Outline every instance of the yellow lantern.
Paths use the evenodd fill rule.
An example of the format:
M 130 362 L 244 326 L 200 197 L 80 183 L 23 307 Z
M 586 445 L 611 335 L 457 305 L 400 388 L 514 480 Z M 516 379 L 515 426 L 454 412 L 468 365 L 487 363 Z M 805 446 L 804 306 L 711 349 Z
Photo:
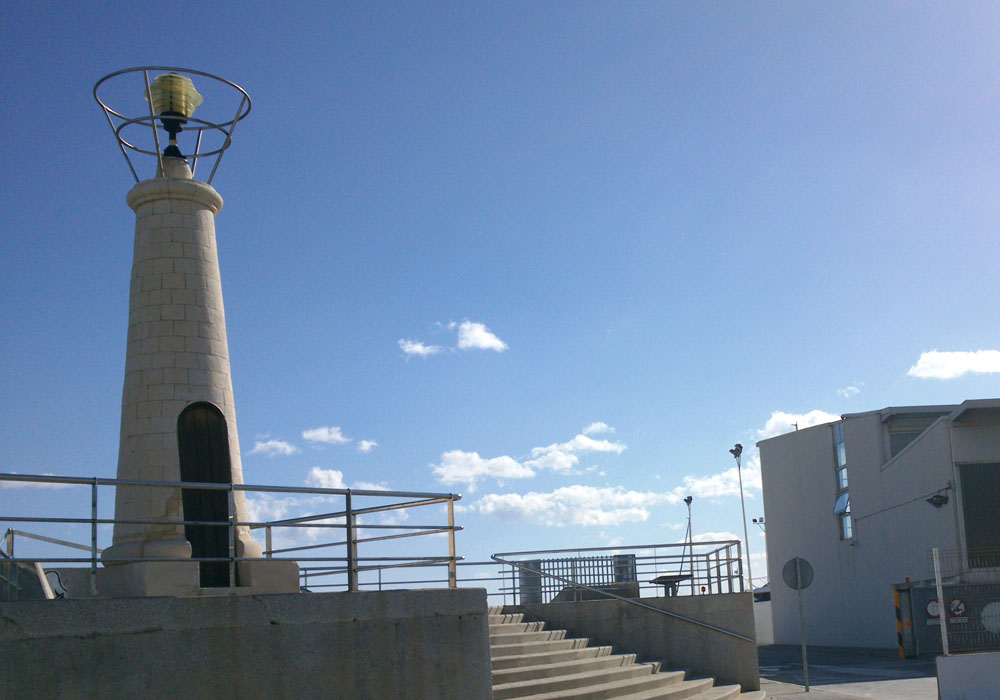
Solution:
M 149 90 L 144 93 L 145 99 L 151 102 L 154 111 L 158 116 L 167 115 L 171 116 L 179 115 L 185 118 L 191 117 L 197 107 L 202 103 L 203 99 L 196 89 L 192 80 L 185 76 L 175 73 L 166 73 L 157 76 L 153 81 Z

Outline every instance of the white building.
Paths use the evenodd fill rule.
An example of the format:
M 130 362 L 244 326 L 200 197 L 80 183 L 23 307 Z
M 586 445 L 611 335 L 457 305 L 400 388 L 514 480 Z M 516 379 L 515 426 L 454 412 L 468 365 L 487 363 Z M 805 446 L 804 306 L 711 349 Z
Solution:
M 892 648 L 897 642 L 893 584 L 932 578 L 927 554 L 934 546 L 954 557 L 957 550 L 995 550 L 979 556 L 978 565 L 996 567 L 1000 558 L 1000 399 L 966 401 L 959 405 L 895 407 L 843 416 L 841 421 L 803 429 L 759 442 L 775 644 L 799 643 L 798 596 L 782 580 L 782 566 L 795 555 L 807 559 L 815 570 L 814 582 L 802 592 L 808 644 Z M 974 568 L 978 562 L 970 555 L 965 564 Z

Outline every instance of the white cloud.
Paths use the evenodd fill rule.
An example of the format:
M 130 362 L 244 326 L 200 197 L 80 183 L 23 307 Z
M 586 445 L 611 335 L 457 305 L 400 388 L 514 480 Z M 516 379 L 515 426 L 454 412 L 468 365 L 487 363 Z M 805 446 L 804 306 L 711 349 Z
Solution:
M 764 428 L 756 431 L 756 440 L 762 440 L 792 431 L 826 423 L 840 421 L 840 416 L 816 409 L 804 414 L 795 414 L 779 411 L 773 411 Z
M 662 503 L 678 503 L 680 498 L 671 493 L 641 492 L 627 490 L 620 486 L 600 488 L 582 485 L 573 485 L 545 493 L 531 492 L 523 494 L 511 493 L 486 495 L 470 506 L 471 510 L 507 521 L 525 520 L 548 526 L 599 526 L 604 527 L 646 521 L 650 514 L 649 508 Z
M 582 432 L 584 435 L 588 435 L 606 433 L 614 433 L 615 429 L 600 421 L 592 423 L 584 428 Z
M 388 483 L 384 481 L 378 482 L 371 482 L 361 481 L 353 484 L 352 488 L 362 490 L 385 491 L 390 490 L 390 487 Z
M 313 467 L 308 474 L 306 478 L 306 485 L 313 488 L 346 489 L 348 487 L 344 481 L 342 472 L 334 469 L 327 469 L 319 467 Z
M 571 471 L 579 462 L 579 457 L 569 452 L 557 449 L 557 446 L 554 445 L 549 448 L 533 448 L 532 453 L 533 459 L 524 462 L 529 468 L 540 469 L 550 469 L 556 472 L 567 473 Z
M 466 320 L 458 325 L 458 341 L 457 345 L 459 349 L 481 349 L 501 352 L 508 349 L 508 345 L 491 332 L 484 324 Z
M 691 537 L 694 543 L 723 541 L 742 540 L 742 538 L 734 533 L 726 531 L 714 532 L 703 532 L 699 534 L 695 534 Z
M 307 441 L 316 443 L 333 444 L 345 444 L 351 442 L 352 439 L 343 435 L 341 428 L 337 426 L 329 426 L 327 427 L 319 427 L 303 431 L 301 436 Z
M 593 452 L 599 452 L 620 454 L 626 450 L 627 446 L 620 442 L 612 442 L 604 439 L 596 440 L 585 434 L 579 434 L 566 443 L 555 443 L 542 447 L 536 447 L 531 450 L 531 460 L 525 462 L 526 466 L 538 469 L 552 469 L 553 471 L 565 473 L 571 471 L 579 462 L 578 453 Z
M 725 496 L 740 496 L 740 475 L 735 465 L 722 472 L 706 476 L 684 476 L 683 485 L 674 489 L 673 493 L 679 497 L 689 495 L 699 498 L 713 499 Z M 761 490 L 761 484 L 759 456 L 753 455 L 747 459 L 745 454 L 742 463 L 742 478 L 745 491 L 752 489 Z
M 475 452 L 467 452 L 460 450 L 453 450 L 442 454 L 440 463 L 430 465 L 437 479 L 445 485 L 465 483 L 470 491 L 474 491 L 476 483 L 484 478 L 510 479 L 529 478 L 535 475 L 533 470 L 508 456 L 485 459 Z
M 398 345 L 407 356 L 413 356 L 426 357 L 438 354 L 442 352 L 444 348 L 440 346 L 432 345 L 427 345 L 419 341 L 408 339 L 398 339 Z
M 858 386 L 850 385 L 849 386 L 837 389 L 837 394 L 844 398 L 849 398 L 858 394 L 862 391 Z
M 378 446 L 378 442 L 371 440 L 360 440 L 357 445 L 358 452 L 366 453 L 370 452 L 374 447 Z
M 291 517 L 293 510 L 297 510 L 301 504 L 299 497 L 295 496 L 278 497 L 271 494 L 258 492 L 256 493 L 248 494 L 246 499 L 247 515 L 249 521 L 257 523 L 277 521 Z
M 0 488 L 7 489 L 20 489 L 27 488 L 55 490 L 69 488 L 76 484 L 53 483 L 41 482 L 15 481 L 10 481 L 4 480 L 0 482 Z M 51 473 L 44 473 L 40 475 L 33 474 L 30 476 L 56 476 Z M 13 474 L 17 474 L 17 472 L 10 472 Z
M 291 455 L 299 452 L 299 448 L 287 442 L 274 439 L 269 439 L 262 441 L 256 441 L 254 448 L 248 453 L 252 455 L 259 454 L 267 457 L 284 456 Z
M 969 373 L 976 374 L 989 374 L 1000 373 L 1000 350 L 980 350 L 973 352 L 940 352 L 936 350 L 922 353 L 916 364 L 907 371 L 909 376 L 925 379 L 954 379 Z

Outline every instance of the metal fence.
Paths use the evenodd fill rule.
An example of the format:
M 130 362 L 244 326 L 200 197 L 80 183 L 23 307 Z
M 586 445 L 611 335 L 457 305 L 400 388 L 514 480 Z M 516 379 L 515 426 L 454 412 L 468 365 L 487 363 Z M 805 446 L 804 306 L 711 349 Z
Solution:
M 229 567 L 229 593 L 235 593 L 236 563 L 252 559 L 236 556 L 235 535 L 238 527 L 262 533 L 265 558 L 299 562 L 301 580 L 309 585 L 339 577 L 345 590 L 359 590 L 376 576 L 381 587 L 398 587 L 404 583 L 392 571 L 443 567 L 445 585 L 457 587 L 457 562 L 455 535 L 454 503 L 462 497 L 456 494 L 182 482 L 133 481 L 42 475 L 0 474 L 0 486 L 60 488 L 77 487 L 87 490 L 87 498 L 69 498 L 71 506 L 48 499 L 17 499 L 4 507 L 17 512 L 0 513 L 0 529 L 5 527 L 0 556 L 0 600 L 25 598 L 25 577 L 48 598 L 58 593 L 46 590 L 45 573 L 70 569 L 86 573 L 87 581 L 79 595 L 98 595 L 98 561 L 104 545 L 110 543 L 111 527 L 117 524 L 140 525 L 225 527 L 229 532 L 229 551 L 226 557 L 194 557 L 182 561 L 225 562 Z M 229 516 L 225 522 L 200 522 L 184 520 L 118 520 L 100 514 L 109 509 L 113 498 L 100 498 L 101 490 L 131 488 L 219 490 L 228 492 Z M 234 494 L 241 491 L 247 498 L 248 510 L 266 511 L 277 503 L 282 511 L 315 508 L 311 514 L 279 519 L 237 520 Z M 437 515 L 446 521 L 433 524 L 411 524 L 407 518 L 411 511 L 440 505 Z M 81 527 L 90 534 L 88 545 L 74 542 L 69 538 L 81 534 Z M 116 558 L 115 563 L 165 560 L 144 558 Z M 417 538 L 426 551 L 414 551 L 413 538 Z M 82 550 L 87 556 L 67 554 L 66 549 Z M 20 527 L 27 526 L 47 532 L 27 532 Z M 342 503 L 342 507 L 330 511 L 330 504 Z M 58 513 L 44 511 L 59 507 Z
M 983 580 L 1000 582 L 1000 548 L 980 548 L 976 549 L 938 549 L 939 570 L 942 577 L 965 581 Z M 934 579 L 935 574 L 933 550 L 927 550 L 927 580 Z
M 619 596 L 634 598 L 646 596 L 720 594 L 745 591 L 741 557 L 741 542 L 733 540 L 686 544 L 663 544 L 513 552 L 494 555 L 495 560 L 506 561 L 501 590 L 505 604 L 531 604 L 585 599 L 606 592 Z
M 1000 549 L 953 550 L 928 551 L 928 580 L 898 584 L 899 647 L 902 655 L 963 653 L 1000 650 Z

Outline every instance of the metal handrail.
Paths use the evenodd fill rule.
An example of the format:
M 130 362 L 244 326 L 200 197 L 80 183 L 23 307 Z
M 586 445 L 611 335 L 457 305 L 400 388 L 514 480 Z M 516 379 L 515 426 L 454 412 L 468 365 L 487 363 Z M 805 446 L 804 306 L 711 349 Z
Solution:
M 6 544 L 3 560 L 13 565 L 43 563 L 90 564 L 90 594 L 97 596 L 96 575 L 99 555 L 103 550 L 97 546 L 97 526 L 110 524 L 225 527 L 229 532 L 229 556 L 209 557 L 189 557 L 185 561 L 210 562 L 228 562 L 230 571 L 229 582 L 230 593 L 235 593 L 235 571 L 237 563 L 256 559 L 236 555 L 236 528 L 265 529 L 266 539 L 265 558 L 275 559 L 274 554 L 330 547 L 347 547 L 346 557 L 307 557 L 283 558 L 288 561 L 311 562 L 345 562 L 344 570 L 348 575 L 348 590 L 359 590 L 358 573 L 385 568 L 447 564 L 449 572 L 448 587 L 457 588 L 456 562 L 462 559 L 455 554 L 455 533 L 463 528 L 454 524 L 454 502 L 462 498 L 459 494 L 360 489 L 338 489 L 197 482 L 136 480 L 48 475 L 0 473 L 0 482 L 90 486 L 91 492 L 91 517 L 47 517 L 0 515 L 0 521 L 31 523 L 88 524 L 91 531 L 90 546 L 8 528 L 3 538 Z M 98 518 L 97 493 L 100 486 L 186 489 L 228 492 L 228 518 L 224 521 Z M 330 497 L 344 496 L 346 508 L 342 511 L 267 522 L 245 521 L 236 518 L 235 493 L 240 491 L 319 495 Z M 358 556 L 358 545 L 418 536 L 446 534 L 448 538 L 448 556 L 364 557 Z M 375 524 L 358 523 L 359 516 L 441 503 L 447 504 L 448 525 Z M 277 550 L 272 546 L 272 531 L 274 527 L 285 528 L 345 529 L 346 540 Z M 13 539 L 15 535 L 89 552 L 90 557 L 13 557 Z M 353 497 L 395 498 L 416 499 L 356 509 L 351 507 Z M 174 561 L 178 558 L 133 557 L 114 557 L 114 563 Z M 397 530 L 396 534 L 358 537 L 359 530 Z M 2 578 L 1 585 L 16 588 L 16 583 Z M 319 522 L 340 517 L 340 523 Z
M 528 567 L 521 563 L 503 559 L 499 555 L 493 554 L 490 558 L 496 562 L 558 580 L 562 583 L 606 596 L 640 608 L 649 610 L 726 635 L 750 642 L 755 642 L 754 638 L 670 611 L 662 609 L 640 602 L 635 599 L 626 598 L 597 588 L 575 582 L 553 574 Z M 607 548 L 592 548 L 577 550 L 548 550 L 565 552 L 584 551 L 594 551 Z M 543 553 L 541 552 L 525 552 L 529 553 Z
M 718 593 L 743 592 L 741 544 L 737 539 L 694 543 L 700 552 L 694 553 L 689 543 L 664 543 L 622 546 L 606 546 L 525 551 L 498 553 L 500 557 L 523 557 L 530 556 L 551 573 L 561 573 L 568 570 L 570 578 L 585 583 L 640 583 L 638 578 L 628 581 L 619 578 L 618 567 L 631 568 L 633 575 L 637 577 L 641 568 L 654 567 L 658 575 L 664 566 L 679 566 L 675 582 L 653 581 L 647 582 L 666 586 L 677 595 L 681 586 L 689 588 L 694 595 L 701 583 L 701 593 L 715 586 Z M 550 581 L 525 590 L 535 592 L 554 592 Z M 603 551 L 609 560 L 602 562 L 600 557 L 578 555 Z M 680 557 L 662 551 L 684 547 Z M 540 559 L 539 555 L 565 555 L 573 553 L 579 556 L 570 558 L 546 556 Z M 508 590 L 517 596 L 518 585 L 515 581 Z M 622 556 L 632 559 L 631 563 L 614 561 Z

